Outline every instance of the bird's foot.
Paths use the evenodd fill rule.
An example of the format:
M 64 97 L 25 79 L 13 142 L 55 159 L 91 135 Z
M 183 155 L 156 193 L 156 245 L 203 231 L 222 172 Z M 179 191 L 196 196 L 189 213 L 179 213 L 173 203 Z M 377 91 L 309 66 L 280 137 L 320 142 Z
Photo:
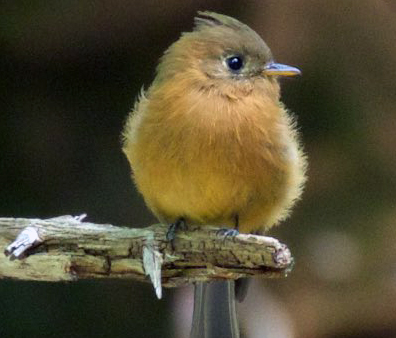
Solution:
M 223 228 L 218 230 L 216 234 L 219 236 L 224 236 L 224 241 L 228 238 L 235 238 L 238 234 L 239 236 L 239 215 L 237 214 L 235 214 L 234 219 L 234 228 Z
M 219 229 L 216 234 L 220 236 L 224 236 L 224 239 L 226 239 L 230 237 L 232 238 L 238 235 L 239 235 L 239 231 L 236 229 L 229 229 L 225 228 L 223 229 Z
M 174 241 L 176 237 L 176 232 L 179 230 L 187 230 L 187 226 L 186 222 L 184 218 L 179 218 L 177 221 L 171 224 L 170 225 L 166 234 L 166 239 L 170 242 L 171 242 L 172 247 L 174 250 Z

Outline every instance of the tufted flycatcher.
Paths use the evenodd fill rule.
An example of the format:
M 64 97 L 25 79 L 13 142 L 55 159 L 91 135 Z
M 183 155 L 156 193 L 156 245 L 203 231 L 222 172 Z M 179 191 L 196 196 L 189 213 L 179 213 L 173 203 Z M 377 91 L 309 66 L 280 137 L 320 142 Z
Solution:
M 264 231 L 285 218 L 300 195 L 305 178 L 306 159 L 302 151 L 296 129 L 295 121 L 280 101 L 280 87 L 277 78 L 297 75 L 301 72 L 296 68 L 274 62 L 270 49 L 256 32 L 234 18 L 210 12 L 199 12 L 193 31 L 185 33 L 166 50 L 159 63 L 155 79 L 147 91 L 141 94 L 127 120 L 123 134 L 123 150 L 131 165 L 134 181 L 148 206 L 161 222 L 174 224 L 182 219 L 188 225 L 206 224 L 235 229 L 245 233 Z M 210 337 L 202 332 L 193 337 Z M 205 324 L 194 329 L 200 331 L 205 329 Z M 231 333 L 223 335 L 231 338 Z

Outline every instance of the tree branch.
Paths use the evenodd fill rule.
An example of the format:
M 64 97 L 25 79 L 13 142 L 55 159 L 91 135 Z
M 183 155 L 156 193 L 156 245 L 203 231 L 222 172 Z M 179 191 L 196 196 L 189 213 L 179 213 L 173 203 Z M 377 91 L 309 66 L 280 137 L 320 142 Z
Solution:
M 190 228 L 186 231 L 178 231 L 173 245 L 165 238 L 169 226 L 158 224 L 139 229 L 134 229 L 103 224 L 96 224 L 82 221 L 83 217 L 62 216 L 50 219 L 0 218 L 0 246 L 6 250 L 0 254 L 0 278 L 10 278 L 26 280 L 51 281 L 72 281 L 80 279 L 109 278 L 117 278 L 149 281 L 146 275 L 149 275 L 159 297 L 161 296 L 161 286 L 174 287 L 198 281 L 207 281 L 219 279 L 233 279 L 258 275 L 268 278 L 285 276 L 292 266 L 293 260 L 287 247 L 273 238 L 261 236 L 241 234 L 234 237 L 225 237 L 218 234 L 218 228 L 207 226 L 199 228 Z

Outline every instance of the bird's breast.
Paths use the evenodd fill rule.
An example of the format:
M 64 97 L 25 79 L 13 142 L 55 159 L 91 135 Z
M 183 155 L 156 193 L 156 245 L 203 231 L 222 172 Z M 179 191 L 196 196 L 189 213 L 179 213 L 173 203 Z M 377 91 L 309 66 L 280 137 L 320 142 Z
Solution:
M 184 97 L 159 107 L 153 102 L 148 103 L 141 117 L 137 116 L 134 131 L 134 141 L 125 150 L 131 161 L 136 184 L 151 208 L 160 218 L 171 221 L 176 217 L 186 216 L 198 222 L 222 220 L 251 204 L 259 204 L 263 209 L 268 204 L 282 198 L 297 152 L 294 140 L 290 135 L 290 126 L 283 109 L 271 101 L 255 98 L 248 100 L 232 100 L 224 98 L 190 101 Z

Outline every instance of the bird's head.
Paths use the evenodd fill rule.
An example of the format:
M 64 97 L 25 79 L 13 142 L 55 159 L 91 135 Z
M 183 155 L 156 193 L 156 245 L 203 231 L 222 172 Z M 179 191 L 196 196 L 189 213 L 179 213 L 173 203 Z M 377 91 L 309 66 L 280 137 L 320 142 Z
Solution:
M 280 76 L 294 76 L 301 73 L 297 68 L 274 62 L 270 49 L 257 33 L 246 25 L 231 17 L 211 12 L 199 12 L 199 16 L 195 17 L 195 26 L 192 32 L 183 33 L 180 39 L 170 46 L 164 55 L 157 69 L 157 77 L 159 81 L 175 77 L 183 77 L 187 76 L 203 88 L 216 87 L 220 90 L 231 87 L 243 89 L 252 88 L 252 84 L 259 82 L 277 83 L 276 78 Z

